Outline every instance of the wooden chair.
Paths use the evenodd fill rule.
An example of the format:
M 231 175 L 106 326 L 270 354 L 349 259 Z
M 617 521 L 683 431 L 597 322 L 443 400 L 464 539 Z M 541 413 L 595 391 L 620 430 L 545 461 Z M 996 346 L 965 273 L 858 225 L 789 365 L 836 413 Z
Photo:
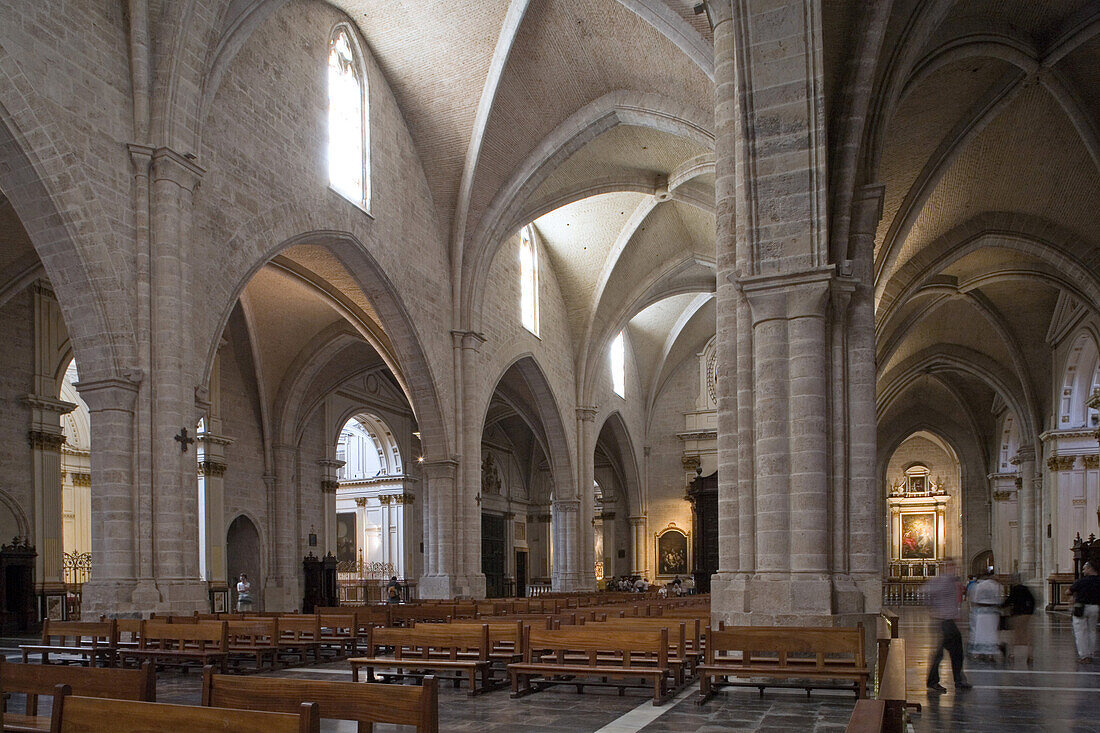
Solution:
M 287 713 L 178 705 L 149 702 L 124 701 L 71 695 L 67 686 L 59 685 L 55 693 L 50 728 L 50 733 L 85 733 L 100 732 L 107 729 L 114 733 L 148 733 L 152 731 L 182 733 L 213 733 L 217 731 L 232 731 L 236 733 L 320 733 L 320 719 L 317 704 L 312 702 L 301 703 L 296 714 Z
M 145 662 L 140 669 L 132 670 L 109 668 L 92 668 L 51 665 L 5 663 L 0 659 L 0 689 L 7 693 L 17 693 L 26 695 L 24 714 L 5 712 L 4 729 L 10 733 L 39 733 L 50 730 L 50 717 L 38 715 L 38 698 L 42 695 L 53 695 L 58 684 L 64 684 L 82 696 L 154 702 L 156 694 L 155 676 L 152 663 Z
M 433 676 L 424 677 L 422 685 L 385 685 L 365 683 L 229 676 L 215 674 L 211 666 L 204 669 L 202 705 L 279 712 L 293 712 L 304 701 L 318 703 L 320 718 L 357 721 L 359 733 L 370 733 L 375 723 L 415 726 L 420 733 L 438 733 L 438 697 L 437 682 Z
M 42 664 L 50 664 L 50 654 L 55 656 L 55 661 L 63 663 L 78 661 L 86 666 L 90 665 L 94 666 L 101 661 L 107 666 L 112 666 L 115 660 L 117 627 L 114 620 L 86 622 L 59 622 L 46 619 L 43 624 L 40 644 L 20 645 L 23 662 L 27 664 L 30 654 L 40 654 Z

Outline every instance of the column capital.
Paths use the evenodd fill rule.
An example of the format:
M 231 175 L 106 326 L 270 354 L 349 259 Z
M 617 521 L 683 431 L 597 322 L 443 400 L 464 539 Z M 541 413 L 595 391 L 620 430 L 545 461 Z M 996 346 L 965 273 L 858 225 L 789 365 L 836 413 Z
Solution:
M 739 277 L 732 272 L 728 277 L 729 281 L 743 292 L 749 302 L 753 325 L 770 320 L 784 320 L 803 317 L 824 317 L 827 303 L 836 275 L 834 267 L 828 266 L 797 272 Z
M 59 416 L 75 410 L 77 405 L 73 403 L 46 396 L 34 394 L 28 394 L 22 400 L 25 404 L 36 410 L 49 413 L 54 413 Z
M 1091 408 L 1100 410 L 1100 387 L 1095 387 L 1092 391 L 1091 395 L 1086 399 L 1086 405 Z
M 644 525 L 646 521 L 647 517 L 643 515 L 639 516 L 630 516 L 629 519 L 631 525 L 640 527 Z
M 453 348 L 458 349 L 468 349 L 477 352 L 487 340 L 486 336 L 480 332 L 465 330 L 451 330 Z
M 225 462 L 206 459 L 199 462 L 197 471 L 199 476 L 211 476 L 216 477 L 224 475 L 228 465 Z
M 577 419 L 586 422 L 594 422 L 598 412 L 598 406 L 578 406 L 576 409 L 576 415 Z
M 552 502 L 551 509 L 560 512 L 579 512 L 581 503 L 579 499 L 556 499 Z
M 419 464 L 422 468 L 429 480 L 454 479 L 457 475 L 460 463 L 457 457 L 432 460 L 426 460 Z
M 181 153 L 167 147 L 159 147 L 152 154 L 152 176 L 154 181 L 169 181 L 188 191 L 195 191 L 206 171 L 195 162 L 195 155 L 188 153 Z M 132 149 L 131 156 L 135 155 Z
M 133 410 L 134 402 L 144 376 L 143 372 L 139 368 L 125 372 L 123 378 L 111 377 L 102 379 L 82 380 L 74 384 L 83 401 L 87 404 L 90 412 L 96 412 L 108 410 L 121 410 L 129 412 Z
M 1026 462 L 1034 462 L 1036 458 L 1036 454 L 1033 447 L 1025 445 L 1019 447 L 1016 454 L 1010 458 L 1010 464 L 1015 465 L 1020 465 Z

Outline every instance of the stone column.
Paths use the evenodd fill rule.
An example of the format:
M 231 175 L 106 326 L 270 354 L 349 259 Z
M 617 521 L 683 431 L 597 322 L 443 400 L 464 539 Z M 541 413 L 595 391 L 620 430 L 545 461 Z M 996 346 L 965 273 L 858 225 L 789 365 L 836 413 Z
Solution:
M 101 614 L 133 613 L 145 609 L 146 602 L 160 600 L 134 596 L 137 578 L 135 519 L 136 486 L 135 481 L 134 410 L 141 377 L 140 373 L 131 373 L 128 379 L 84 379 L 75 386 L 89 409 L 91 432 L 90 458 L 92 479 L 91 500 L 93 521 L 91 529 L 92 578 L 82 587 L 82 612 L 92 619 Z
M 644 576 L 648 574 L 647 557 L 647 522 L 645 516 L 633 516 L 629 518 L 631 529 L 631 542 L 633 558 L 632 574 Z
M 716 198 L 719 282 L 717 305 L 719 362 L 719 497 L 720 571 L 712 584 L 714 619 L 741 624 L 853 625 L 879 610 L 882 579 L 875 577 L 882 544 L 874 513 L 880 506 L 873 488 L 873 368 L 865 364 L 873 349 L 873 324 L 867 292 L 859 293 L 851 262 L 832 253 L 829 246 L 823 46 L 820 4 L 789 0 L 763 4 L 742 0 L 708 2 L 715 38 Z M 874 232 L 875 206 L 864 206 L 867 212 L 855 236 L 867 239 Z M 848 370 L 858 361 L 862 369 L 850 385 Z
M 455 401 L 459 408 L 459 448 L 462 453 L 461 472 L 454 496 L 453 520 L 455 524 L 453 551 L 458 561 L 453 578 L 455 594 L 477 598 L 485 598 L 485 579 L 481 564 L 481 451 L 482 429 L 475 404 L 481 377 L 477 355 L 486 339 L 483 334 L 471 331 L 451 331 L 456 369 L 456 379 L 460 387 Z
M 578 528 L 581 500 L 566 498 L 556 499 L 551 503 L 551 529 L 553 534 L 552 585 L 554 591 L 567 592 L 584 589 L 584 574 L 579 567 L 582 552 L 579 545 L 580 535 Z
M 595 421 L 598 409 L 594 406 L 583 406 L 576 409 L 577 424 L 578 466 L 578 494 L 580 504 L 577 522 L 579 548 L 578 559 L 580 578 L 580 589 L 595 589 L 595 542 L 594 452 L 597 439 Z
M 457 574 L 459 563 L 455 550 L 459 541 L 458 527 L 452 512 L 457 485 L 459 463 L 457 459 L 443 460 L 426 460 L 421 465 L 424 473 L 425 487 L 423 492 L 425 529 L 425 549 L 424 574 L 418 582 L 420 598 L 451 598 L 458 594 L 459 588 Z
M 273 611 L 289 611 L 300 607 L 302 599 L 300 591 L 301 581 L 301 560 L 305 553 L 301 544 L 299 505 L 299 478 L 298 471 L 299 453 L 297 447 L 279 443 L 272 446 L 275 474 L 271 477 L 273 501 L 268 506 L 273 517 L 271 538 L 272 548 L 272 561 L 268 567 L 268 577 L 264 585 L 264 608 Z
M 1010 463 L 1017 466 L 1017 495 L 1019 539 L 1019 573 L 1024 581 L 1035 580 L 1037 576 L 1036 553 L 1036 528 L 1037 506 L 1034 488 L 1036 457 L 1034 449 L 1029 446 L 1021 446 L 1015 456 L 1010 459 Z

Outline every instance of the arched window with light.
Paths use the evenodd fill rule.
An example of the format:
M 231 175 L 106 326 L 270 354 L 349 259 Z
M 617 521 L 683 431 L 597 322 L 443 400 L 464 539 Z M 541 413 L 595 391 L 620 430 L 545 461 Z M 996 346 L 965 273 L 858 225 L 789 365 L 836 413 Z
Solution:
M 526 329 L 535 335 L 539 336 L 538 266 L 538 255 L 533 239 L 532 225 L 527 225 L 521 230 L 519 252 L 521 288 L 521 322 Z
M 610 350 L 610 364 L 613 390 L 620 397 L 625 398 L 625 350 L 624 335 L 621 331 L 612 342 Z
M 361 208 L 369 210 L 370 194 L 369 158 L 367 115 L 368 105 L 366 85 L 355 42 L 348 27 L 340 24 L 332 32 L 328 65 L 328 169 L 330 187 Z

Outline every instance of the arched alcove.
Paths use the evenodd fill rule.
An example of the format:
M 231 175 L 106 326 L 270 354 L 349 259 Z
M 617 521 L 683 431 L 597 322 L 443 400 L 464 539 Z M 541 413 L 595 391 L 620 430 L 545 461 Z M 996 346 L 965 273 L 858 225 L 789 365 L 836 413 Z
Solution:
M 235 589 L 237 580 L 242 573 L 247 575 L 252 585 L 252 593 L 254 601 L 254 610 L 262 610 L 262 568 L 261 545 L 259 533 L 251 519 L 242 514 L 237 516 L 229 526 L 226 536 L 226 553 L 227 575 L 232 592 L 231 597 L 236 603 L 236 594 Z

